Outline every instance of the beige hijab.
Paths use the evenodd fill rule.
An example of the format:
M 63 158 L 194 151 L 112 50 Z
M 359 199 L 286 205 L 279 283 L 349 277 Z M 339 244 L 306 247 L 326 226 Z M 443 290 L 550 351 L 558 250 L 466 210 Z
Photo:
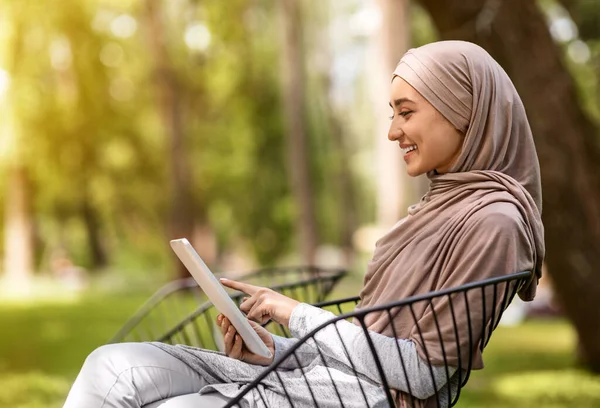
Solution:
M 539 166 L 532 135 L 523 105 L 511 81 L 505 72 L 485 50 L 475 44 L 459 41 L 442 41 L 410 50 L 403 56 L 394 73 L 413 87 L 465 136 L 461 154 L 449 173 L 441 175 L 429 172 L 430 189 L 419 203 L 409 208 L 409 217 L 377 242 L 374 255 L 368 266 L 361 297 L 360 308 L 398 300 L 414 295 L 458 286 L 465 283 L 527 270 L 535 271 L 530 281 L 518 293 L 523 300 L 533 300 L 544 256 L 543 227 L 541 220 L 541 191 Z M 426 359 L 425 346 L 431 363 L 443 365 L 444 360 L 431 308 L 422 303 L 413 310 L 424 337 L 422 342 L 409 308 L 403 308 L 395 315 L 392 322 L 398 337 L 414 341 L 421 357 Z M 460 358 L 463 369 L 472 357 L 474 370 L 484 367 L 479 349 L 466 351 L 468 333 L 465 310 L 457 310 L 461 356 L 455 346 L 456 340 L 448 305 L 440 303 L 435 306 L 448 362 L 456 367 Z M 387 313 L 367 315 L 366 322 L 369 329 L 391 336 L 393 332 Z M 473 333 L 481 333 L 481 318 L 473 326 Z M 492 310 L 489 303 L 485 310 Z

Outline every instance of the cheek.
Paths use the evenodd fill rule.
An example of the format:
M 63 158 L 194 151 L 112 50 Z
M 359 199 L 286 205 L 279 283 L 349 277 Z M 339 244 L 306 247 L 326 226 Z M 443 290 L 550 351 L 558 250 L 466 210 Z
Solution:
M 405 132 L 411 141 L 417 144 L 419 148 L 423 151 L 429 151 L 432 147 L 432 131 L 431 127 L 427 122 L 422 120 L 418 121 L 414 120 L 409 120 L 403 127 Z
M 422 124 L 417 121 L 413 120 L 409 120 L 401 126 L 405 134 L 409 137 L 412 142 L 419 144 L 423 141 L 422 135 L 427 133 L 427 129 Z
M 462 151 L 463 143 L 464 145 L 465 135 L 454 129 L 453 130 L 455 133 L 455 138 L 456 142 L 455 147 L 455 151 L 458 152 Z
M 435 165 L 446 162 L 456 156 L 460 150 L 462 145 L 461 140 L 457 138 L 455 134 L 447 129 L 438 129 L 438 132 L 430 135 L 432 136 L 427 144 L 427 154 L 430 159 L 435 162 L 440 162 Z
M 445 156 L 449 155 L 451 149 L 448 136 L 450 136 L 445 132 L 441 132 L 440 129 L 433 126 L 429 126 L 425 128 L 421 128 L 420 144 L 419 148 L 421 151 L 421 159 L 427 162 L 437 162 L 444 159 Z

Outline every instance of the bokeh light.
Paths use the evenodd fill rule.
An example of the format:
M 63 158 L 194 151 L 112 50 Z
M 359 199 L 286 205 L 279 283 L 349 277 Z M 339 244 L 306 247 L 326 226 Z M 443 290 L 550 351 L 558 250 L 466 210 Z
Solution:
M 204 51 L 210 46 L 211 40 L 211 34 L 208 28 L 205 24 L 200 23 L 196 23 L 187 27 L 185 34 L 185 42 L 188 47 L 192 50 L 197 51 Z

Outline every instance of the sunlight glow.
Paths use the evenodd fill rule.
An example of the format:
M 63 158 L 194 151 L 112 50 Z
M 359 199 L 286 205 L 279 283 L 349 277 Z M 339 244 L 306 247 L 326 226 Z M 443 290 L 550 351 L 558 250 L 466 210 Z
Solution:
M 185 34 L 185 42 L 188 47 L 192 50 L 197 51 L 205 51 L 209 46 L 211 42 L 211 35 L 209 30 L 204 24 L 200 23 L 195 23 L 187 28 Z
M 567 48 L 567 53 L 570 58 L 576 63 L 581 64 L 588 62 L 591 56 L 591 52 L 587 44 L 581 40 L 577 40 L 570 43 Z
M 368 6 L 360 9 L 350 18 L 349 24 L 345 23 L 349 26 L 349 30 L 355 37 L 368 37 L 374 34 L 381 26 L 383 17 L 379 8 L 374 6 Z
M 112 20 L 110 27 L 112 34 L 120 38 L 128 38 L 134 35 L 137 29 L 137 21 L 131 16 L 127 14 L 122 14 Z
M 562 17 L 557 19 L 553 20 L 550 26 L 550 30 L 552 37 L 556 40 L 560 42 L 568 42 L 574 39 L 578 36 L 578 30 L 576 24 L 570 18 Z
M 117 78 L 111 81 L 109 91 L 111 97 L 118 101 L 124 102 L 125 101 L 131 100 L 134 94 L 134 83 L 130 79 L 124 78 Z
M 91 25 L 93 30 L 97 32 L 105 32 L 109 31 L 112 22 L 116 16 L 114 12 L 102 9 L 99 9 L 94 16 Z
M 546 11 L 549 21 L 550 32 L 555 41 L 563 43 L 569 42 L 577 38 L 579 34 L 577 26 L 572 19 L 568 11 L 559 5 L 555 4 L 547 9 Z
M 0 101 L 2 101 L 9 88 L 10 84 L 10 77 L 9 73 L 1 68 L 0 69 Z
M 71 65 L 72 61 L 72 54 L 70 45 L 69 40 L 65 37 L 59 37 L 52 42 L 50 46 L 50 55 L 51 65 L 56 69 L 60 71 L 64 71 L 68 69 Z
M 99 57 L 101 62 L 106 66 L 111 67 L 115 67 L 119 65 L 123 62 L 124 56 L 124 52 L 122 47 L 118 43 L 112 42 L 102 47 Z

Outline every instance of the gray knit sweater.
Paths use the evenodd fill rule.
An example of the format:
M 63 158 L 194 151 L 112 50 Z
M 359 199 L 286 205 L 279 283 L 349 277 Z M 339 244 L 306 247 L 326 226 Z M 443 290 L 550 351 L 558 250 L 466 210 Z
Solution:
M 337 399 L 341 398 L 346 407 L 362 407 L 367 406 L 388 407 L 385 393 L 380 384 L 380 377 L 362 328 L 347 321 L 342 320 L 319 331 L 312 340 L 303 345 L 289 358 L 279 364 L 276 374 L 272 373 L 254 390 L 246 395 L 240 405 L 244 407 L 290 407 L 285 391 L 293 401 L 295 407 L 330 406 L 340 406 Z M 222 353 L 181 345 L 174 346 L 161 343 L 151 343 L 185 362 L 202 376 L 209 384 L 199 391 L 203 393 L 216 391 L 231 399 L 247 384 L 266 368 L 253 365 L 229 358 Z M 421 400 L 435 394 L 429 365 L 420 358 L 412 341 L 392 338 L 373 332 L 368 333 L 380 358 L 386 379 L 392 389 L 408 392 L 407 377 L 412 395 Z M 330 312 L 302 303 L 295 308 L 290 319 L 289 328 L 294 338 L 290 339 L 274 336 L 276 360 L 305 335 L 321 324 L 336 317 Z M 445 367 L 434 367 L 435 388 L 439 390 L 441 407 L 447 405 L 448 395 L 445 385 L 447 376 Z M 453 395 L 457 387 L 456 375 L 451 380 Z M 448 373 L 453 376 L 455 369 L 451 368 Z M 400 352 L 404 363 L 404 370 L 401 363 Z

